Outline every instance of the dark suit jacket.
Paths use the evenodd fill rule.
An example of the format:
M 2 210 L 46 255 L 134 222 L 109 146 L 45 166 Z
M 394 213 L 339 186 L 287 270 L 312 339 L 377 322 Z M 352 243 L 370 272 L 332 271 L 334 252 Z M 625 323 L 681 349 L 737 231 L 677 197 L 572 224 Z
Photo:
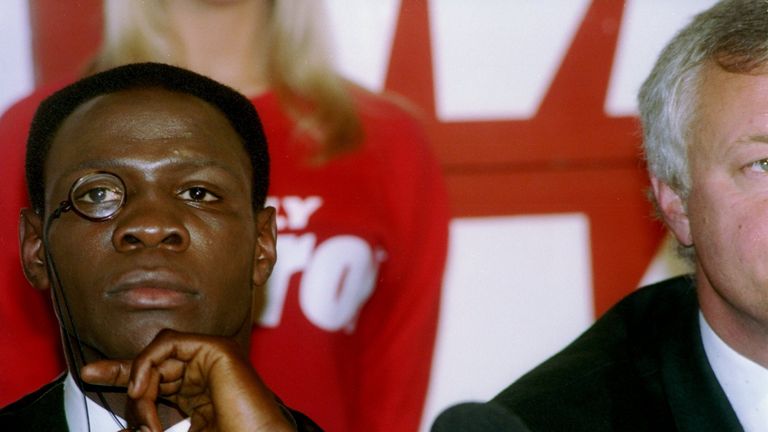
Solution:
M 522 377 L 495 397 L 491 402 L 520 417 L 530 430 L 535 432 L 552 431 L 665 431 L 743 431 L 708 362 L 701 341 L 698 317 L 698 303 L 692 281 L 689 277 L 679 277 L 638 290 L 617 304 L 569 346 Z
M 0 431 L 15 431 L 34 432 L 38 431 L 53 432 L 69 432 L 64 407 L 64 374 L 51 383 L 0 410 Z M 296 422 L 298 431 L 313 432 L 322 432 L 321 428 L 316 425 L 313 421 L 300 412 L 288 409 Z
M 504 407 L 491 401 L 486 403 L 462 403 L 454 406 L 442 412 L 436 419 L 431 428 L 431 432 L 486 432 L 495 431 L 518 432 L 531 432 L 520 419 Z
M 64 408 L 64 374 L 57 379 L 34 392 L 0 410 L 0 431 L 37 431 L 68 432 L 68 428 Z

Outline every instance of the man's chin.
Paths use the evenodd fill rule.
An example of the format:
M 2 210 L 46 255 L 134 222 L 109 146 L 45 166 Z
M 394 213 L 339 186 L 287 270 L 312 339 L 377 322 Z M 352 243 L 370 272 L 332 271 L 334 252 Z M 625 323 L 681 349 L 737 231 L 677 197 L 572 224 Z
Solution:
M 193 328 L 187 324 L 166 320 L 156 320 L 149 318 L 130 322 L 125 322 L 118 327 L 114 328 L 112 332 L 99 336 L 84 338 L 83 345 L 84 351 L 94 354 L 86 357 L 90 361 L 101 359 L 129 360 L 137 357 L 155 338 L 162 330 L 167 329 L 188 333 L 197 333 L 200 329 Z

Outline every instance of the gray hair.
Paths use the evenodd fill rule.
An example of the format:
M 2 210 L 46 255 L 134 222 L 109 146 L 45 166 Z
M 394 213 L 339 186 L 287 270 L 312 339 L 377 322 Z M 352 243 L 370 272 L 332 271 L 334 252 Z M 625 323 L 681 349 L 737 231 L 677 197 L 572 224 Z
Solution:
M 640 114 L 643 129 L 644 151 L 650 174 L 672 187 L 685 201 L 692 186 L 688 164 L 688 144 L 691 140 L 698 108 L 698 90 L 703 66 L 712 62 L 728 72 L 741 73 L 752 72 L 765 65 L 768 60 L 768 0 L 723 0 L 698 15 L 674 37 L 662 52 L 651 73 L 642 86 L 638 98 Z

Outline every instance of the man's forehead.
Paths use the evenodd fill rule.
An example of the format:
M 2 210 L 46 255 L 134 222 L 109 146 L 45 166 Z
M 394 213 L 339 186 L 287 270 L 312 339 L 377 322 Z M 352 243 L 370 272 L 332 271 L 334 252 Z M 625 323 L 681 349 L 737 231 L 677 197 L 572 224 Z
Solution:
M 85 117 L 89 119 L 80 127 L 91 128 L 98 128 L 105 132 L 121 136 L 129 133 L 135 140 L 169 138 L 188 135 L 199 125 L 211 123 L 234 132 L 225 118 L 216 108 L 193 96 L 181 93 L 174 93 L 159 89 L 149 89 L 141 91 L 127 91 L 104 95 L 95 98 L 78 108 L 63 124 L 71 124 L 73 120 Z
M 61 174 L 75 170 L 92 160 L 102 160 L 111 158 L 143 160 L 145 165 L 155 160 L 177 159 L 184 156 L 214 160 L 222 159 L 238 165 L 247 160 L 241 152 L 245 151 L 239 136 L 224 115 L 208 103 L 191 95 L 154 88 L 116 92 L 98 96 L 81 105 L 65 120 L 53 140 L 45 170 L 53 169 Z M 234 151 L 237 157 L 224 157 Z
M 173 139 L 197 135 L 210 138 L 217 137 L 240 141 L 237 133 L 224 115 L 217 108 L 202 100 L 189 94 L 173 92 L 158 88 L 127 90 L 98 96 L 82 104 L 65 119 L 55 137 L 54 142 L 60 138 L 71 139 L 73 134 L 79 136 L 86 134 L 94 136 L 110 136 L 133 141 Z
M 194 115 L 199 111 L 203 112 L 205 117 L 212 117 L 225 119 L 224 115 L 219 109 L 208 102 L 192 94 L 168 90 L 160 87 L 148 87 L 122 90 L 98 95 L 82 103 L 63 121 L 66 122 L 77 116 L 90 115 L 122 115 L 141 116 L 141 113 L 146 113 L 145 118 L 150 120 L 152 113 L 159 111 L 175 112 L 179 115 Z

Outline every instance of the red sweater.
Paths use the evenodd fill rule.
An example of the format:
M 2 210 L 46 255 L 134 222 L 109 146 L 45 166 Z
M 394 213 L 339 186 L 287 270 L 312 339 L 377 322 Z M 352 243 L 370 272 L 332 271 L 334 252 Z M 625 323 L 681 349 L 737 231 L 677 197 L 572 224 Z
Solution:
M 278 263 L 270 279 L 261 324 L 253 332 L 251 359 L 266 383 L 289 405 L 307 414 L 328 431 L 414 431 L 418 429 L 429 377 L 447 240 L 448 206 L 438 167 L 429 152 L 421 129 L 404 111 L 377 96 L 357 94 L 365 136 L 361 148 L 320 165 L 305 164 L 302 150 L 306 148 L 271 93 L 253 99 L 266 131 L 272 159 L 272 174 L 269 203 L 278 209 Z M 0 201 L 0 289 L 0 370 L 15 372 L 0 374 L 0 406 L 47 382 L 63 369 L 56 325 L 46 293 L 38 293 L 25 282 L 19 266 L 17 233 L 18 209 L 27 203 L 23 177 L 24 144 L 34 108 L 51 89 L 42 89 L 9 110 L 0 120 L 0 162 L 4 179 L 0 184 L 4 199 Z

